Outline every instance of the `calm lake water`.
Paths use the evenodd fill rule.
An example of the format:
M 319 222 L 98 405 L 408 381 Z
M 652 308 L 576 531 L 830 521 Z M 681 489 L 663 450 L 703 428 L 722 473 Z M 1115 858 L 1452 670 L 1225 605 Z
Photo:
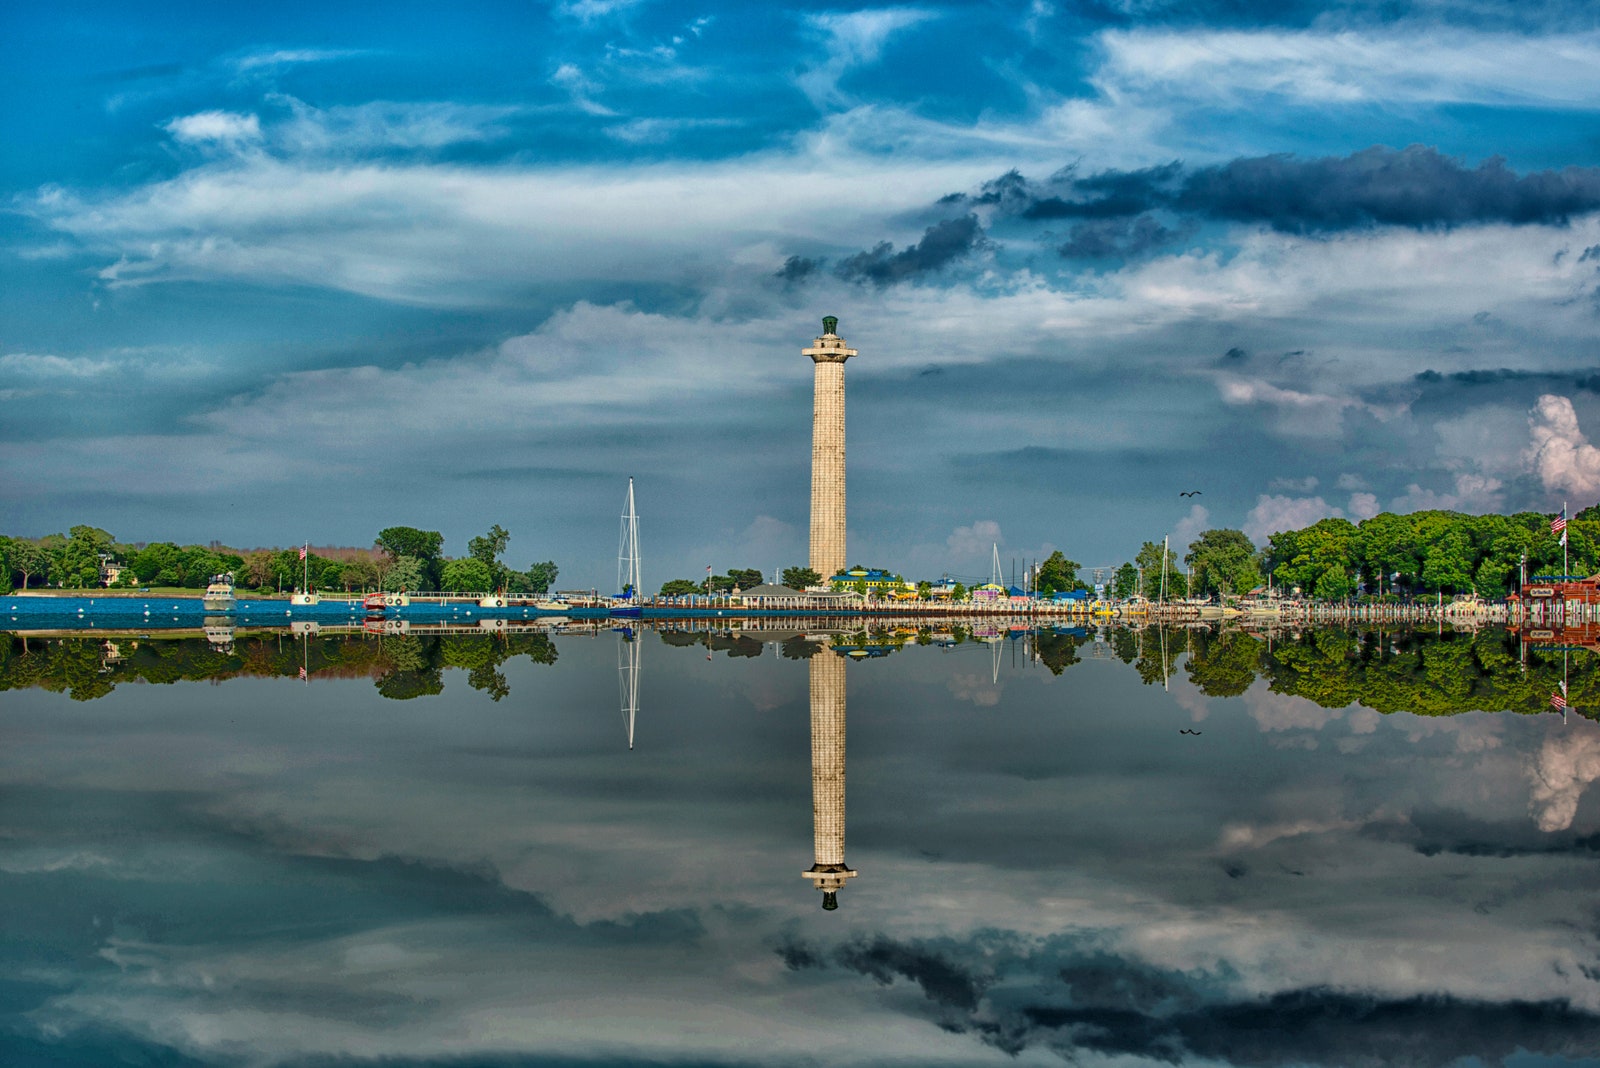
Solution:
M 344 637 L 271 634 L 95 639 L 0 636 L 0 1061 L 8 1065 L 509 1064 L 1600 1064 L 1600 742 L 1600 678 L 1593 653 L 1534 648 L 1500 629 L 1469 633 L 1127 631 L 978 634 L 938 629 L 877 635 L 628 633 Z M 847 873 L 806 877 L 840 841 Z M 1564 680 L 1574 708 L 1564 717 L 1549 702 Z

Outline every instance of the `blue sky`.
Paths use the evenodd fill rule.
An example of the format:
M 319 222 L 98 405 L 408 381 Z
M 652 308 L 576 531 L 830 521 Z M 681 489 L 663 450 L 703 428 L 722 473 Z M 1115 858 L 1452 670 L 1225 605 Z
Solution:
M 810 370 L 801 352 L 829 313 L 862 356 L 849 365 L 851 559 L 915 574 L 983 574 L 994 541 L 1008 560 L 1060 549 L 1087 565 L 1120 563 L 1145 539 L 1235 525 L 1256 536 L 1323 517 L 1436 507 L 1548 510 L 1600 500 L 1598 307 L 1600 255 L 1600 27 L 1586 5 L 945 4 L 884 7 L 688 5 L 592 1 L 563 4 L 262 9 L 137 4 L 6 11 L 0 176 L 0 494 L 9 533 L 37 535 L 87 521 L 129 540 L 361 543 L 396 522 L 444 531 L 450 553 L 496 521 L 512 531 L 511 563 L 554 557 L 572 582 L 606 585 L 626 477 L 637 478 L 648 585 L 713 566 L 781 567 L 805 558 Z

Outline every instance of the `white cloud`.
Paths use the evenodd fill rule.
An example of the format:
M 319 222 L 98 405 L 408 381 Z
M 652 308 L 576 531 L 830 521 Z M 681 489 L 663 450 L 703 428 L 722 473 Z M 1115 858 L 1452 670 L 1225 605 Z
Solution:
M 1454 492 L 1440 493 L 1424 488 L 1415 483 L 1408 485 L 1406 493 L 1391 500 L 1388 510 L 1401 514 L 1424 510 L 1446 510 L 1476 512 L 1492 511 L 1500 507 L 1503 484 L 1500 480 L 1474 473 L 1460 472 L 1454 477 Z
M 839 80 L 850 68 L 876 62 L 889 38 L 895 33 L 935 17 L 933 12 L 913 8 L 895 7 L 813 15 L 806 20 L 825 35 L 826 59 L 814 64 L 797 78 L 798 85 L 818 108 L 844 103 L 845 99 L 838 87 Z
M 188 144 L 216 143 L 234 145 L 261 140 L 261 128 L 257 115 L 211 110 L 171 119 L 163 128 L 177 141 Z
M 1351 519 L 1357 522 L 1377 516 L 1381 511 L 1376 495 L 1369 492 L 1356 492 L 1351 495 L 1347 507 L 1348 513 Z
M 1191 506 L 1190 510 L 1173 528 L 1171 534 L 1171 547 L 1180 560 L 1186 551 L 1188 545 L 1209 527 L 1209 512 L 1205 507 L 1197 504 Z
M 117 364 L 108 360 L 94 360 L 83 357 L 66 357 L 50 354 L 19 353 L 0 354 L 0 373 L 28 377 L 61 377 L 78 378 L 102 375 L 116 369 Z
M 559 14 L 577 19 L 585 23 L 626 11 L 638 6 L 643 0 L 569 0 L 558 5 L 557 10 Z
M 756 567 L 771 581 L 781 581 L 781 576 L 774 578 L 774 571 L 780 572 L 785 566 L 803 566 L 805 562 L 805 541 L 800 532 L 794 525 L 768 515 L 758 515 L 739 535 L 736 546 L 737 561 L 728 566 Z
M 1256 545 L 1263 545 L 1271 534 L 1305 527 L 1323 518 L 1344 516 L 1342 509 L 1330 506 L 1322 497 L 1292 498 L 1286 495 L 1258 495 L 1256 505 L 1248 514 L 1242 528 L 1244 532 Z
M 357 105 L 316 108 L 292 97 L 274 94 L 268 101 L 289 108 L 290 119 L 269 125 L 264 135 L 276 148 L 295 155 L 344 155 L 378 148 L 431 149 L 456 144 L 493 141 L 509 133 L 503 121 L 519 113 L 520 107 L 430 102 L 373 101 Z
M 1108 31 L 1098 38 L 1106 60 L 1093 77 L 1105 92 L 1174 94 L 1193 100 L 1240 102 L 1242 96 L 1267 94 L 1311 104 L 1383 102 L 1470 103 L 1499 105 L 1537 103 L 1545 106 L 1587 108 L 1600 93 L 1600 33 L 1565 33 L 1558 37 L 1448 30 L 1413 23 L 1382 32 L 1343 32 L 1278 30 L 1194 32 L 1158 30 Z
M 1590 444 L 1582 432 L 1571 399 L 1562 396 L 1547 394 L 1540 397 L 1528 417 L 1531 442 L 1524 459 L 1547 491 L 1568 493 L 1584 498 L 1592 498 L 1600 493 L 1600 449 Z
M 987 568 L 991 565 L 994 546 L 1005 543 L 999 523 L 993 520 L 979 520 L 968 526 L 955 528 L 946 540 L 946 546 L 953 557 L 969 558 L 970 562 L 976 563 L 974 558 L 982 557 Z
M 593 95 L 603 90 L 602 86 L 587 75 L 575 64 L 567 63 L 559 66 L 549 79 L 550 83 L 566 91 L 573 102 L 579 109 L 593 115 L 602 116 L 615 116 L 616 112 L 594 100 Z
M 366 54 L 364 50 L 332 49 L 282 49 L 273 51 L 256 53 L 239 58 L 234 65 L 241 72 L 260 69 L 337 60 Z
M 1294 478 L 1282 477 L 1274 478 L 1269 485 L 1269 490 L 1297 493 L 1309 493 L 1316 489 L 1320 480 L 1315 476 L 1308 475 L 1302 478 Z

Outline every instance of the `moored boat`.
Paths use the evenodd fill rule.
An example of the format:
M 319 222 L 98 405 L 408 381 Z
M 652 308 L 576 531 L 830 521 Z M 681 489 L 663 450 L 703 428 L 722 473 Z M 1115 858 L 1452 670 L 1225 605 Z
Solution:
M 213 576 L 203 595 L 203 608 L 209 612 L 230 612 L 235 610 L 237 604 L 232 573 Z

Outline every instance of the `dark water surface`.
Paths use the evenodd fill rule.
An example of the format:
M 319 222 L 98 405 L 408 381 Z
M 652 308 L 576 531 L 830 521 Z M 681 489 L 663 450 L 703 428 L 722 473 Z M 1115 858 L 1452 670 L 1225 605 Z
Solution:
M 0 639 L 0 1064 L 520 1064 L 1305 1064 L 1600 1063 L 1600 763 L 1600 679 L 1592 652 L 1532 649 L 1504 630 L 1457 634 L 1140 632 L 976 634 L 940 629 L 869 635 L 622 633 L 354 637 L 245 634 Z M 839 718 L 848 720 L 846 867 L 832 912 L 807 871 L 836 841 L 812 822 L 835 818 Z M 1575 708 L 1563 717 L 1548 702 L 1564 679 Z

